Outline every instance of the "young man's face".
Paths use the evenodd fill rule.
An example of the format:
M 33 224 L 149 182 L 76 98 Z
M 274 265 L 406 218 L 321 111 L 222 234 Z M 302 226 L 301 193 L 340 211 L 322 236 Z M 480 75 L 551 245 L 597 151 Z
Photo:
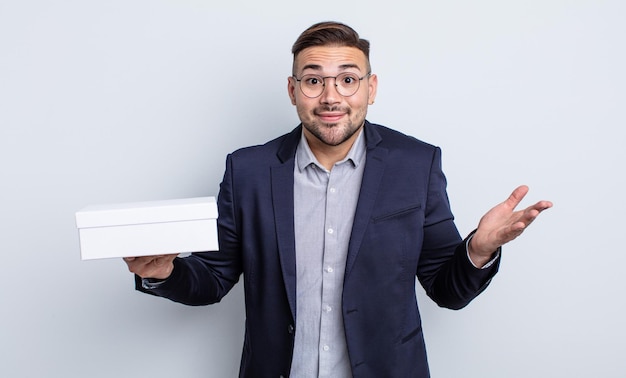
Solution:
M 348 47 L 327 46 L 323 47 L 311 47 L 303 50 L 296 56 L 294 64 L 294 74 L 296 78 L 290 77 L 288 81 L 288 92 L 292 102 L 296 107 L 298 115 L 304 127 L 305 134 L 311 143 L 311 137 L 328 146 L 338 146 L 348 141 L 352 141 L 355 134 L 363 124 L 367 113 L 367 106 L 373 103 L 376 94 L 377 80 L 376 75 L 368 75 L 368 63 L 364 54 L 358 48 Z M 334 77 L 346 73 L 354 74 L 358 88 L 354 94 L 348 96 L 344 94 L 351 92 L 347 84 L 341 88 L 337 88 Z M 311 91 L 307 91 L 308 97 L 302 90 L 307 84 L 303 81 L 296 81 L 306 75 L 316 75 L 322 78 L 325 85 L 321 88 L 320 81 L 314 78 L 309 84 L 318 84 L 322 92 L 316 97 L 311 97 Z M 355 82 L 349 77 L 340 85 Z

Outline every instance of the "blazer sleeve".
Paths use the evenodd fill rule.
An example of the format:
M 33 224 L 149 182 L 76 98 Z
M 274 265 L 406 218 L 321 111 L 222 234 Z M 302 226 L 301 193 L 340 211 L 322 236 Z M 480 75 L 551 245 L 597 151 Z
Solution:
M 175 258 L 174 263 L 174 269 L 170 277 L 157 287 L 153 289 L 143 288 L 140 277 L 136 277 L 136 289 L 146 293 L 167 298 L 173 301 L 191 305 L 204 305 L 219 302 L 232 288 L 238 281 L 242 271 L 242 266 L 238 231 L 235 220 L 235 210 L 232 180 L 232 156 L 228 155 L 226 162 L 226 167 L 218 198 L 218 229 L 219 251 L 198 252 L 183 258 Z
M 441 150 L 437 147 L 433 156 L 429 177 L 427 200 L 425 210 L 424 239 L 418 267 L 417 275 L 428 296 L 440 306 L 453 309 L 460 309 L 468 304 L 487 287 L 491 280 L 498 270 L 500 257 L 488 268 L 484 269 L 476 268 L 470 261 L 467 255 L 467 239 L 461 240 L 454 222 L 454 218 L 451 211 L 446 189 L 446 180 L 441 167 Z

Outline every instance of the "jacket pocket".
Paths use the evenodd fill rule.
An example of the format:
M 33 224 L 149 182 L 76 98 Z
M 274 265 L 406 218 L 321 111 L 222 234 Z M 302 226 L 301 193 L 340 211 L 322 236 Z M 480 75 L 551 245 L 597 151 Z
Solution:
M 375 223 L 384 221 L 404 216 L 412 213 L 419 210 L 422 208 L 421 204 L 414 204 L 404 208 L 391 211 L 373 217 L 372 220 Z

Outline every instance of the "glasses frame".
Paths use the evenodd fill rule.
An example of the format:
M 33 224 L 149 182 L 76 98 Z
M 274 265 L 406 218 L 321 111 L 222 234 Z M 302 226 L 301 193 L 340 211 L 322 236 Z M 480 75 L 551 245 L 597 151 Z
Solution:
M 295 81 L 299 83 L 301 93 L 308 98 L 318 98 L 323 94 L 326 87 L 326 79 L 334 79 L 334 84 L 338 94 L 339 94 L 343 97 L 350 97 L 357 93 L 360 88 L 361 81 L 367 77 L 371 76 L 371 71 L 360 77 L 355 73 L 349 72 L 345 72 L 335 76 L 324 76 L 312 74 L 308 74 L 302 75 L 299 80 L 296 75 L 292 75 Z M 353 93 L 349 95 L 343 95 L 338 89 L 337 78 L 344 75 L 348 75 L 349 74 L 354 74 L 358 80 L 358 85 Z M 322 83 L 322 90 L 318 95 L 314 96 L 310 96 L 305 93 L 301 83 L 302 79 L 306 76 L 312 76 L 321 79 Z

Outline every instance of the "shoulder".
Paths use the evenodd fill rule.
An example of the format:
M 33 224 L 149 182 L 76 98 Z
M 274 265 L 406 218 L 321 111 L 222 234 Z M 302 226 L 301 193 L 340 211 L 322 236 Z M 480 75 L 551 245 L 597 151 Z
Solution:
M 381 125 L 368 122 L 365 127 L 370 129 L 366 131 L 366 135 L 373 140 L 368 140 L 368 147 L 379 147 L 388 149 L 390 153 L 396 152 L 399 153 L 408 153 L 413 154 L 417 153 L 422 154 L 433 154 L 440 150 L 439 147 L 410 135 L 404 133 L 386 126 Z

